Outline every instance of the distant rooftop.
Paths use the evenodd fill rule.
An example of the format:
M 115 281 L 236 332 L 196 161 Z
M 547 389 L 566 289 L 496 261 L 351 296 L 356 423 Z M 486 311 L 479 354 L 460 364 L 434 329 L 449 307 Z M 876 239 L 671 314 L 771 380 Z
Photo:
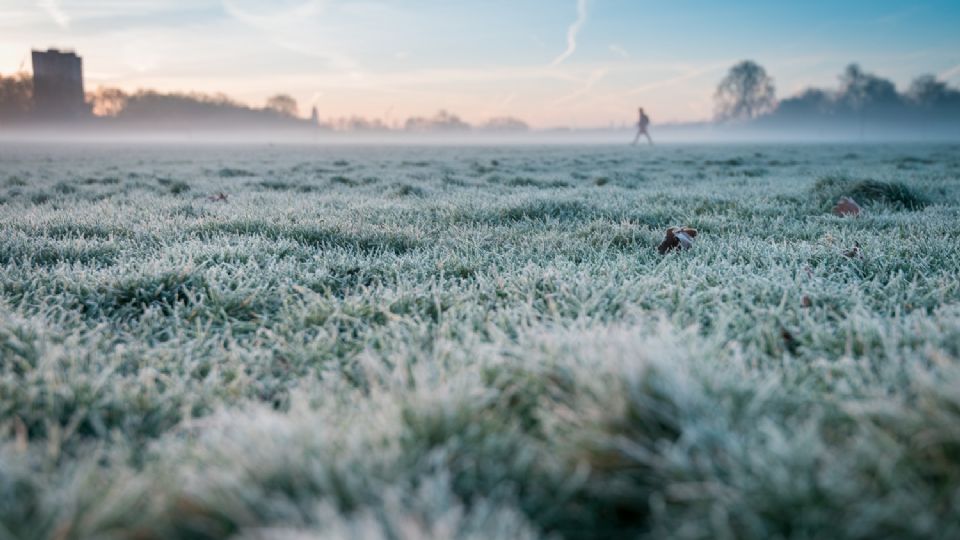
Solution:
M 54 54 L 59 54 L 72 55 L 76 56 L 76 53 L 74 49 L 65 48 L 65 49 L 50 47 L 45 51 L 34 49 L 33 52 L 41 53 Z

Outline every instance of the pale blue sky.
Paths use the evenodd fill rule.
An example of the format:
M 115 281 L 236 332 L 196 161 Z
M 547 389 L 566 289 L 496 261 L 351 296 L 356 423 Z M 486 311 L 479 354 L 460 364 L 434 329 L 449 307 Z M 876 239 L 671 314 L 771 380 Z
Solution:
M 764 1 L 724 2 L 700 0 L 652 1 L 632 0 L 411 0 L 401 1 L 289 0 L 0 0 L 0 74 L 29 67 L 29 48 L 71 47 L 84 57 L 88 90 L 100 85 L 134 89 L 221 91 L 250 104 L 261 104 L 271 93 L 286 92 L 297 98 L 305 114 L 314 103 L 323 117 L 357 114 L 395 121 L 413 114 L 431 114 L 442 107 L 475 122 L 492 116 L 514 115 L 538 126 L 593 126 L 632 121 L 636 105 L 646 106 L 656 122 L 707 119 L 712 113 L 712 90 L 730 64 L 750 58 L 767 67 L 782 98 L 811 85 L 833 87 L 843 66 L 852 61 L 905 87 L 914 76 L 931 72 L 960 87 L 960 1 Z

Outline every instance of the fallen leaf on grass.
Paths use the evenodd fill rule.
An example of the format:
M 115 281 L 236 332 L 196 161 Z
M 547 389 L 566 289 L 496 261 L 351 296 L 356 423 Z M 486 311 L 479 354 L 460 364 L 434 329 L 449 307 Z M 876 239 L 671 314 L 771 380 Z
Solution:
M 698 235 L 697 230 L 689 227 L 672 227 L 667 229 L 663 242 L 658 247 L 658 252 L 662 255 L 674 249 L 688 249 L 692 247 L 694 238 Z
M 862 251 L 859 243 L 855 242 L 853 247 L 850 249 L 845 251 L 843 254 L 846 258 L 862 259 L 863 257 Z
M 833 214 L 841 217 L 850 216 L 857 217 L 861 212 L 861 207 L 852 198 L 844 196 L 840 198 L 837 204 L 832 210 Z

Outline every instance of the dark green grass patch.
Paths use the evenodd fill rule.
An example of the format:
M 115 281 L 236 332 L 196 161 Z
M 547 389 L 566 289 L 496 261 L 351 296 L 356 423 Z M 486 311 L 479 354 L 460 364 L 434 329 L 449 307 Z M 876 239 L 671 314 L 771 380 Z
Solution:
M 93 177 L 88 177 L 83 180 L 82 179 L 82 183 L 88 185 L 115 185 L 120 183 L 120 178 L 115 176 L 105 176 L 101 177 L 91 176 Z
M 222 178 L 250 177 L 256 176 L 256 174 L 249 170 L 238 168 L 225 167 L 217 170 L 217 175 Z
M 171 194 L 178 195 L 186 192 L 190 190 L 190 185 L 185 182 L 176 182 L 170 186 L 170 190 Z
M 420 187 L 403 183 L 398 183 L 391 187 L 390 192 L 397 197 L 423 197 L 426 195 L 426 191 Z
M 101 317 L 112 320 L 135 320 L 142 316 L 147 309 L 156 308 L 169 315 L 176 306 L 188 306 L 198 301 L 207 295 L 207 284 L 202 275 L 194 272 L 168 272 L 159 275 L 138 277 L 88 291 L 77 298 L 80 313 L 89 318 L 97 318 Z
M 357 231 L 345 230 L 333 227 L 298 225 L 282 225 L 256 221 L 228 221 L 226 222 L 208 222 L 194 228 L 189 232 L 203 238 L 212 238 L 222 234 L 231 234 L 261 236 L 270 239 L 285 239 L 294 241 L 308 246 L 333 249 L 341 248 L 358 250 L 364 252 L 378 252 L 403 253 L 419 247 L 420 241 L 400 233 L 372 230 Z
M 66 263 L 78 263 L 95 267 L 112 265 L 120 254 L 120 250 L 117 246 L 97 244 L 86 246 L 80 246 L 73 244 L 64 244 L 36 240 L 28 245 L 23 239 L 17 240 L 0 240 L 0 265 L 13 264 L 24 266 L 33 266 L 50 267 Z
M 881 204 L 900 209 L 918 210 L 923 208 L 929 204 L 929 200 L 915 189 L 902 182 L 884 182 L 872 180 L 853 180 L 845 176 L 832 175 L 822 177 L 815 183 L 811 191 L 812 196 L 819 206 L 825 208 L 832 207 L 842 195 L 851 197 L 860 204 Z
M 598 214 L 597 210 L 588 204 L 578 201 L 569 201 L 542 199 L 538 199 L 493 211 L 480 220 L 505 223 L 525 221 L 543 221 L 547 220 L 576 221 L 585 219 Z
M 256 185 L 267 190 L 276 191 L 295 191 L 301 193 L 308 193 L 320 190 L 316 186 L 305 184 L 293 183 L 274 180 L 258 182 Z
M 529 177 L 519 177 L 519 176 L 500 182 L 504 185 L 512 187 L 534 187 L 542 189 L 550 189 L 570 187 L 570 184 L 561 180 L 542 180 Z
M 350 187 L 354 187 L 360 184 L 357 181 L 353 180 L 348 177 L 341 175 L 336 175 L 330 178 L 331 184 L 342 185 Z

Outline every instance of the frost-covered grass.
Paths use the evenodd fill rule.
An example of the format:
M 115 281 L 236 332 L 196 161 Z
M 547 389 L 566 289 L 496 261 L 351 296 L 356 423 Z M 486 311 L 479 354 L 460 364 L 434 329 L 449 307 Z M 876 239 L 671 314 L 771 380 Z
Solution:
M 699 538 L 948 538 L 960 532 L 960 146 L 431 148 L 135 147 L 0 148 L 0 538 L 606 538 L 632 536 Z M 695 249 L 660 257 L 655 248 L 671 224 L 698 228 Z M 857 219 L 830 216 L 831 198 L 851 193 L 865 208 Z M 862 256 L 843 256 L 856 243 Z M 206 200 L 223 191 L 226 203 Z

